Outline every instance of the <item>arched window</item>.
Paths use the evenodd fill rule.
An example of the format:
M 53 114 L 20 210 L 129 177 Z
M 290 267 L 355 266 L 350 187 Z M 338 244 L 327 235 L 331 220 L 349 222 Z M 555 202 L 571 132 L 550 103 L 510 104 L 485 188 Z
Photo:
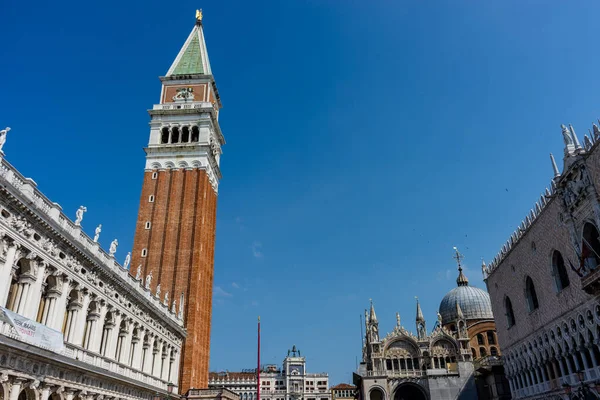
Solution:
M 489 345 L 491 345 L 496 344 L 495 335 L 493 331 L 488 331 L 487 334 L 487 340 Z
M 189 136 L 190 138 L 189 131 L 189 127 L 185 126 L 182 129 L 181 137 L 181 141 L 182 143 L 186 143 L 189 142 Z
M 552 273 L 554 277 L 555 285 L 558 292 L 565 288 L 569 286 L 570 282 L 565 265 L 563 257 L 559 251 L 554 251 L 552 255 Z
M 526 279 L 526 283 L 525 287 L 526 291 L 526 298 L 529 310 L 529 312 L 531 312 L 539 308 L 539 303 L 535 289 L 534 283 L 533 283 L 532 279 L 528 276 Z
M 179 128 L 177 127 L 173 127 L 171 130 L 171 143 L 178 143 L 179 141 L 179 133 L 180 135 Z
M 473 359 L 476 359 L 477 357 L 476 350 L 475 348 L 471 348 L 472 354 Z
M 483 335 L 480 333 L 478 334 L 477 335 L 477 341 L 479 345 L 483 345 L 485 344 Z
M 169 130 L 167 127 L 163 127 L 161 131 L 161 143 L 163 143 L 164 144 L 169 142 Z
M 199 130 L 198 126 L 193 126 L 192 129 L 191 142 L 198 142 L 199 140 Z
M 583 231 L 581 260 L 586 270 L 591 270 L 596 268 L 600 263 L 600 242 L 598 230 L 596 228 L 593 224 L 587 222 L 584 226 Z
M 485 348 L 484 347 L 480 347 L 479 349 L 480 355 L 481 357 L 485 357 L 487 356 L 487 352 Z
M 497 356 L 498 354 L 497 348 L 496 347 L 492 347 L 491 346 L 490 351 L 491 356 Z
M 511 301 L 509 297 L 505 297 L 505 302 L 504 300 L 505 306 L 505 312 L 507 319 L 507 324 L 509 328 L 513 326 L 516 323 L 514 314 Z

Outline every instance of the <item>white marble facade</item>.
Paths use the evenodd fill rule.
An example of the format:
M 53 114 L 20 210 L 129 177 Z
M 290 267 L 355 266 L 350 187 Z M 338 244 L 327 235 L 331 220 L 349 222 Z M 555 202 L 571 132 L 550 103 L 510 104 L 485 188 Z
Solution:
M 62 213 L 59 205 L 48 200 L 37 188 L 33 180 L 25 178 L 4 159 L 0 159 L 0 306 L 63 334 L 64 351 L 58 352 L 32 345 L 20 336 L 12 325 L 0 321 L 0 400 L 48 400 L 151 399 L 158 394 L 177 393 L 181 347 L 186 334 L 177 304 L 170 307 L 143 286 L 141 277 L 135 278 L 83 231 L 81 226 L 71 221 Z

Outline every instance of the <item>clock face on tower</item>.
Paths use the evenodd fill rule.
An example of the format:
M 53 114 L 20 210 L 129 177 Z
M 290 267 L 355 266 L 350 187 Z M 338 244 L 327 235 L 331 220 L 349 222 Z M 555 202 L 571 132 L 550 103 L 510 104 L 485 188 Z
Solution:
M 293 375 L 302 375 L 303 373 L 303 367 L 300 365 L 294 365 L 290 366 L 290 374 Z

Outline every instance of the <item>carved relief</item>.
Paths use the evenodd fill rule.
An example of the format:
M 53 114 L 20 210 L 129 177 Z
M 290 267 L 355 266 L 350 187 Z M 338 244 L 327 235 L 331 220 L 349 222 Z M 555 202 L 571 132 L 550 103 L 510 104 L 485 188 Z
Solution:
M 591 187 L 591 181 L 588 173 L 584 165 L 581 165 L 572 172 L 563 189 L 563 199 L 567 208 L 572 210 L 580 204 L 582 200 L 586 198 L 587 193 L 587 189 Z
M 12 227 L 18 232 L 24 235 L 25 237 L 30 238 L 34 232 L 32 224 L 28 222 L 26 218 L 20 216 L 18 217 L 12 217 L 10 223 L 11 227 Z
M 178 88 L 176 91 L 176 95 L 172 97 L 172 101 L 177 102 L 194 101 L 193 87 L 188 87 L 186 88 Z

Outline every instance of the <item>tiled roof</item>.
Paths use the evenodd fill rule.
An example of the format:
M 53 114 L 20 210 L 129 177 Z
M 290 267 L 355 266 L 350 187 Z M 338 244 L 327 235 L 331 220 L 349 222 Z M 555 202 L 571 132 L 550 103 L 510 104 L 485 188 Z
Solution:
M 341 383 L 337 385 L 332 387 L 331 386 L 331 390 L 347 390 L 349 389 L 354 390 L 358 388 L 356 386 L 344 383 Z

